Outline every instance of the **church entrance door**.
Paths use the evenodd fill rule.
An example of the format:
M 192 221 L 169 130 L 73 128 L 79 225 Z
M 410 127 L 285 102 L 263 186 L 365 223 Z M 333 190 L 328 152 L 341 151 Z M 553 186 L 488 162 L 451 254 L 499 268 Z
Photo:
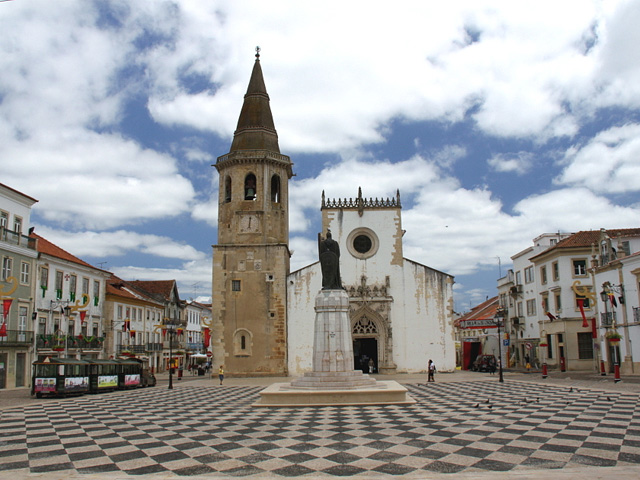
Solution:
M 373 372 L 378 373 L 378 342 L 376 338 L 358 338 L 353 340 L 354 362 L 354 369 L 363 371 L 363 373 L 369 373 L 369 368 L 370 360 L 373 360 Z

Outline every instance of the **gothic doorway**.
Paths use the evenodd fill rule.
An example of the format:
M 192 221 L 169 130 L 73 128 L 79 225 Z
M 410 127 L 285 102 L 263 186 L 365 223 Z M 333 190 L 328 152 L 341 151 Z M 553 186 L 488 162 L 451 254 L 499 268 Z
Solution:
M 363 371 L 363 373 L 369 373 L 369 369 L 370 361 L 373 360 L 373 373 L 377 373 L 378 367 L 378 343 L 376 338 L 359 338 L 353 340 L 354 362 L 354 369 Z

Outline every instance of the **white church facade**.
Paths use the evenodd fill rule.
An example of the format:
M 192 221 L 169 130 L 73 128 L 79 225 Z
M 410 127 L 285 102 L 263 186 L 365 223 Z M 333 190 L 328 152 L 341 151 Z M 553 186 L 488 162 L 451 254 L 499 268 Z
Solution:
M 375 373 L 389 373 L 424 372 L 430 358 L 442 372 L 455 370 L 455 346 L 452 324 L 453 299 L 452 295 L 453 277 L 405 258 L 403 252 L 400 194 L 388 199 L 363 198 L 359 188 L 357 198 L 328 200 L 322 197 L 322 220 L 323 236 L 328 230 L 340 247 L 340 264 L 342 283 L 349 296 L 351 325 L 354 348 L 354 368 L 369 372 L 370 363 Z M 313 347 L 314 298 L 321 288 L 322 277 L 319 261 L 289 275 L 287 283 L 288 327 L 288 369 L 291 375 L 298 375 L 310 370 Z
M 293 175 L 293 163 L 280 150 L 259 59 L 257 55 L 230 152 L 218 158 L 215 167 L 219 174 L 218 237 L 213 249 L 212 300 L 212 350 L 214 364 L 225 365 L 225 372 L 232 376 L 297 376 L 311 370 L 315 314 L 315 297 L 323 286 L 319 261 L 291 274 L 288 221 L 288 183 Z M 349 296 L 351 326 L 354 345 L 354 366 L 368 372 L 370 364 L 375 373 L 424 372 L 430 358 L 441 372 L 455 370 L 455 349 L 453 329 L 453 277 L 405 258 L 403 252 L 400 193 L 389 199 L 365 199 L 359 190 L 356 199 L 321 199 L 322 236 L 329 230 L 339 245 L 342 284 Z

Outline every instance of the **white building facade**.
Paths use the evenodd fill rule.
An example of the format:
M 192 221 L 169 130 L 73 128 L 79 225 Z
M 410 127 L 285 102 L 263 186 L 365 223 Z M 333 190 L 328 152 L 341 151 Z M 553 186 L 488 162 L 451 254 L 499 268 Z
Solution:
M 329 230 L 340 248 L 340 266 L 342 283 L 350 298 L 350 313 L 354 352 L 354 367 L 368 372 L 369 359 L 374 361 L 374 372 L 384 373 L 425 372 L 429 359 L 434 360 L 439 371 L 453 371 L 455 367 L 455 343 L 452 323 L 453 301 L 452 295 L 453 277 L 405 258 L 403 252 L 400 195 L 390 199 L 364 199 L 360 191 L 356 199 L 322 199 L 322 215 L 323 237 Z M 318 262 L 288 275 L 288 367 L 290 375 L 298 375 L 311 370 L 315 314 L 314 310 L 315 298 L 322 287 L 322 275 Z
M 640 373 L 640 230 L 637 236 L 620 237 L 613 239 L 607 234 L 602 235 L 598 257 L 598 266 L 593 269 L 595 295 L 598 318 L 598 336 L 597 341 L 601 357 L 610 372 L 614 363 L 619 363 L 621 374 Z M 608 338 L 615 331 L 622 337 L 618 343 Z
M 35 241 L 26 236 L 24 230 L 29 226 L 31 207 L 38 201 L 1 183 L 0 185 L 0 308 L 0 389 L 26 386 L 30 377 L 30 365 L 33 360 L 34 332 L 32 317 L 34 306 L 36 252 Z
M 102 358 L 105 334 L 103 310 L 105 302 L 106 283 L 111 274 L 95 267 L 81 260 L 36 234 L 31 232 L 30 237 L 37 241 L 36 248 L 38 252 L 36 294 L 35 292 L 37 360 L 43 360 L 48 356 L 62 356 L 74 358 Z

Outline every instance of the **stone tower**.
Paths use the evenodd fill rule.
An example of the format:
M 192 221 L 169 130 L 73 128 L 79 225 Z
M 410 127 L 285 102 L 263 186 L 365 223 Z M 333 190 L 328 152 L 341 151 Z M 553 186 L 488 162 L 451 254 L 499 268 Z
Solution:
M 229 153 L 218 158 L 215 166 L 219 174 L 218 241 L 213 247 L 212 331 L 214 366 L 224 364 L 226 373 L 233 375 L 287 375 L 287 292 L 286 283 L 290 262 L 288 220 L 288 181 L 293 175 L 291 158 L 281 154 L 260 64 L 259 48 L 256 58 L 235 133 Z

